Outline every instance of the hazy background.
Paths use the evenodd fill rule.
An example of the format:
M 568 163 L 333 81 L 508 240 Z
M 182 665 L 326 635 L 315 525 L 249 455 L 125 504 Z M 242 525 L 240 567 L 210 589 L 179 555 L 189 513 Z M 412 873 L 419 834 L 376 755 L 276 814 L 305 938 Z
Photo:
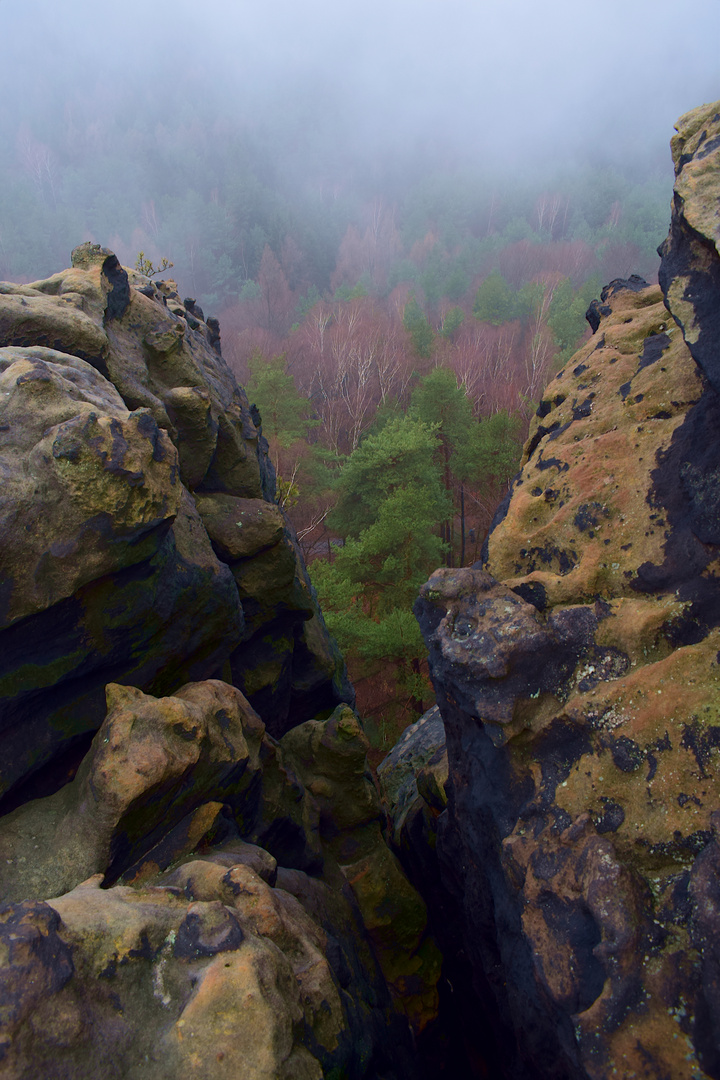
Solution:
M 720 0 L 687 3 L 605 0 L 604 4 L 531 0 L 366 0 L 361 4 L 327 0 L 240 2 L 169 0 L 102 5 L 81 0 L 0 0 L 2 47 L 0 70 L 0 276 L 34 277 L 66 265 L 70 247 L 85 238 L 120 246 L 125 257 L 140 240 L 179 243 L 177 219 L 184 214 L 198 246 L 207 230 L 190 208 L 163 202 L 196 193 L 200 205 L 227 205 L 228 186 L 244 170 L 289 208 L 302 198 L 346 199 L 349 220 L 360 205 L 379 197 L 401 210 L 409 187 L 427 176 L 464 173 L 465 182 L 506 190 L 518 184 L 542 186 L 571 171 L 613 167 L 632 180 L 662 182 L 670 199 L 671 171 L 667 145 L 678 115 L 719 95 Z M 179 273 L 188 275 L 188 253 L 172 251 Z M 246 258 L 241 278 L 255 277 L 257 258 Z M 202 279 L 196 291 L 221 296 Z M 272 247 L 281 242 L 263 225 Z
M 719 0 L 704 0 L 680 6 L 663 0 L 608 0 L 604 3 L 522 0 L 366 0 L 362 4 L 328 0 L 192 3 L 187 0 L 124 3 L 113 7 L 75 0 L 1 0 L 4 118 L 51 116 L 68 92 L 79 94 L 87 110 L 121 112 L 141 89 L 147 114 L 160 120 L 165 112 L 195 96 L 209 117 L 221 111 L 247 122 L 283 123 L 283 110 L 295 115 L 299 106 L 324 101 L 324 114 L 317 116 L 320 127 L 335 126 L 339 145 L 363 152 L 441 139 L 473 155 L 506 155 L 517 165 L 526 152 L 566 155 L 597 151 L 598 141 L 646 147 L 666 138 L 677 115 L 718 94 Z

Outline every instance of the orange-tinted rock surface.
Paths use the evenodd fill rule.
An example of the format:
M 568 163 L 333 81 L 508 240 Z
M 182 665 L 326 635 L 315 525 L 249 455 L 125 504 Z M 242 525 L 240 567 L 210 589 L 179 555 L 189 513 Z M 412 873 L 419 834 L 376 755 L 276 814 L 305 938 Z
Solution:
M 719 352 L 717 310 L 719 173 L 711 167 L 717 153 L 720 105 L 683 117 L 674 145 L 677 178 L 671 237 L 664 249 L 663 291 L 635 280 L 612 283 L 591 311 L 596 333 L 546 389 L 530 431 L 520 472 L 489 536 L 482 568 L 438 571 L 423 588 L 417 608 L 446 729 L 450 778 L 448 811 L 438 830 L 439 861 L 462 918 L 464 943 L 478 974 L 476 986 L 504 1049 L 501 1070 L 512 1078 L 672 1077 L 681 1080 L 720 1076 L 717 937 L 720 709 L 720 408 L 712 357 Z
M 108 687 L 108 712 L 74 781 L 47 798 L 26 803 L 0 821 L 0 1006 L 0 1066 L 3 1077 L 69 1080 L 106 1075 L 170 1079 L 179 1076 L 320 1080 L 328 1075 L 411 1080 L 417 1067 L 410 1030 L 420 1031 L 436 1014 L 439 956 L 426 931 L 426 908 L 383 840 L 381 805 L 366 767 L 367 742 L 355 714 L 343 705 L 326 721 L 307 721 L 276 742 L 238 689 L 216 680 L 182 686 L 173 696 L 157 699 L 130 687 Z

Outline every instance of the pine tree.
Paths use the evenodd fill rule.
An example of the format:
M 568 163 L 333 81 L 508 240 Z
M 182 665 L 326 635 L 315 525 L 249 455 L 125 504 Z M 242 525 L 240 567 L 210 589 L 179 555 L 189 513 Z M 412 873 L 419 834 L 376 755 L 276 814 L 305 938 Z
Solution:
M 247 385 L 248 398 L 259 410 L 263 432 L 269 443 L 271 456 L 277 475 L 278 503 L 288 509 L 298 501 L 301 475 L 307 485 L 316 481 L 320 465 L 318 451 L 307 443 L 308 432 L 319 423 L 311 415 L 311 402 L 297 391 L 293 377 L 287 370 L 286 358 L 284 353 L 269 360 L 256 350 L 247 362 L 251 375 Z
M 448 565 L 452 566 L 454 559 L 454 494 L 456 489 L 461 510 L 462 545 L 464 545 L 464 516 L 463 511 L 462 470 L 465 460 L 461 453 L 471 440 L 473 428 L 477 426 L 472 414 L 472 409 L 464 390 L 458 386 L 455 373 L 446 368 L 438 367 L 422 378 L 412 394 L 409 415 L 421 420 L 435 429 L 437 433 L 437 448 L 436 455 L 448 501 L 450 513 L 441 525 L 441 537 L 445 542 Z
M 412 296 L 405 307 L 403 317 L 403 326 L 410 336 L 413 350 L 418 357 L 428 359 L 432 354 L 434 343 L 434 333 L 428 320 L 414 296 Z
M 479 320 L 498 326 L 511 321 L 516 317 L 516 296 L 510 285 L 498 271 L 494 271 L 482 282 L 477 291 L 473 311 L 474 316 Z
M 339 501 L 330 521 L 346 540 L 333 561 L 315 560 L 310 569 L 329 628 L 344 650 L 370 664 L 390 660 L 396 664 L 400 689 L 420 708 L 428 687 L 420 675 L 420 663 L 426 652 L 411 609 L 420 585 L 442 560 L 444 546 L 434 527 L 448 516 L 449 501 L 443 486 L 437 456 L 437 430 L 418 419 L 406 416 L 393 418 L 376 434 L 367 437 L 351 455 L 339 476 Z

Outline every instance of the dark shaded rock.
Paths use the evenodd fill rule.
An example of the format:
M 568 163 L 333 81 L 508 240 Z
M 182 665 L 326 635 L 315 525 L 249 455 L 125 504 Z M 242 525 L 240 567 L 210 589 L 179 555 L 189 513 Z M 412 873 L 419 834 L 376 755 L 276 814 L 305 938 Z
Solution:
M 640 276 L 636 274 L 632 274 L 628 279 L 613 279 L 608 285 L 604 286 L 601 292 L 601 300 L 603 303 L 620 291 L 627 290 L 634 292 L 641 292 L 650 286 L 648 282 Z
M 149 559 L 83 586 L 73 595 L 0 631 L 0 700 L 2 704 L 0 730 L 5 746 L 0 774 L 4 792 L 43 768 L 52 772 L 54 759 L 75 741 L 93 734 L 105 716 L 105 687 L 108 682 L 131 680 L 156 693 L 167 693 L 185 681 L 217 676 L 243 631 L 242 611 L 229 570 L 214 557 L 191 500 L 186 495 L 173 527 Z M 25 799 L 50 791 L 67 780 L 59 760 L 57 781 L 37 792 L 27 789 Z
M 173 956 L 179 959 L 192 960 L 202 957 L 211 957 L 223 952 L 236 950 L 244 940 L 245 935 L 235 915 L 218 901 L 211 903 L 197 903 L 191 904 L 184 919 L 178 928 L 173 947 Z
M 612 314 L 612 306 L 608 305 L 606 301 L 622 290 L 628 290 L 632 292 L 639 292 L 648 287 L 648 282 L 636 274 L 632 274 L 628 279 L 615 279 L 602 289 L 600 300 L 593 300 L 585 313 L 585 318 L 594 334 L 598 329 L 602 318 Z
M 130 301 L 130 288 L 127 273 L 121 265 L 115 255 L 112 253 L 107 256 L 103 262 L 101 270 L 102 275 L 101 280 L 107 291 L 107 299 L 105 311 L 105 321 L 122 318 L 129 305 Z
M 445 850 L 437 838 L 446 834 L 449 774 L 444 725 L 437 705 L 406 730 L 379 767 L 378 776 L 389 815 L 391 842 L 409 878 L 428 902 L 429 927 L 442 952 L 438 1018 L 420 1035 L 419 1046 L 426 1066 L 422 1076 L 460 1076 L 470 1078 L 501 1074 L 501 1064 L 508 1050 L 500 1044 L 503 1034 L 511 1035 L 503 1028 L 489 992 L 481 998 L 474 988 L 474 981 L 484 982 L 482 972 L 472 970 L 464 942 L 462 894 L 451 891 L 456 877 L 440 860 Z
M 703 106 L 685 115 L 678 121 L 672 147 L 676 175 L 670 233 L 659 249 L 661 260 L 659 279 L 668 308 L 681 330 L 693 357 L 716 391 L 720 391 L 720 256 L 717 249 L 717 230 L 716 207 L 718 195 L 717 167 L 720 151 L 718 110 L 716 104 Z
M 695 1013 L 689 1020 L 692 1025 L 693 1041 L 697 1047 L 702 1065 L 706 1073 L 714 1078 L 720 1074 L 720 1042 L 716 1020 L 720 1010 L 720 847 L 715 838 L 702 852 L 694 862 L 688 885 L 688 894 L 692 904 L 691 929 L 692 941 L 701 958 L 701 989 Z
M 108 715 L 74 781 L 52 797 L 27 804 L 3 819 L 0 841 L 3 895 L 42 895 L 69 889 L 46 905 L 33 900 L 0 911 L 0 1046 L 11 1075 L 90 1076 L 102 1071 L 168 1080 L 190 1069 L 203 1080 L 251 1073 L 263 1080 L 319 1080 L 334 1073 L 369 1080 L 381 1075 L 410 1080 L 418 1074 L 408 1017 L 417 1031 L 436 1015 L 437 951 L 425 932 L 425 907 L 384 842 L 379 802 L 366 765 L 367 742 L 355 714 L 343 707 L 327 722 L 312 721 L 292 731 L 281 746 L 265 734 L 262 723 L 236 688 L 217 681 L 186 685 L 173 696 L 156 700 L 131 687 L 110 687 Z M 108 887 L 123 870 L 122 883 Z
M 0 971 L 0 1060 L 8 1055 L 15 1032 L 32 1014 L 42 1000 L 58 993 L 73 975 L 74 967 L 70 951 L 58 935 L 61 920 L 53 909 L 43 902 L 28 900 L 0 908 L 0 940 L 4 962 Z
M 221 356 L 220 324 L 216 318 L 208 317 L 207 322 L 206 337 L 210 346 L 217 355 Z
M 285 760 L 291 762 L 319 809 L 318 827 L 322 845 L 342 867 L 354 893 L 367 931 L 393 996 L 418 1033 L 437 1013 L 437 992 L 440 958 L 433 940 L 426 934 L 427 914 L 425 903 L 408 881 L 382 835 L 383 815 L 380 802 L 365 760 L 369 744 L 355 714 L 347 706 L 339 706 L 326 722 L 310 721 L 288 731 L 279 744 Z
M 181 305 L 174 282 L 154 282 L 121 266 L 111 251 L 86 243 L 74 251 L 72 269 L 26 286 L 2 285 L 0 311 L 0 383 L 3 387 L 0 432 L 0 712 L 0 793 L 6 810 L 30 797 L 48 794 L 70 779 L 104 714 L 104 685 L 109 682 L 130 682 L 153 694 L 167 694 L 186 681 L 226 675 L 251 692 L 277 733 L 352 696 L 341 657 L 328 637 L 291 531 L 274 502 L 274 474 L 246 399 L 221 357 L 208 343 L 200 309 Z M 213 526 L 216 555 L 189 492 L 200 491 L 205 514 L 212 499 L 248 501 L 275 521 L 276 541 L 237 551 L 228 549 Z M 263 678 L 247 669 L 264 649 L 273 653 Z M 258 638 L 243 657 L 239 646 Z
M 585 314 L 585 318 L 591 328 L 593 334 L 598 330 L 602 317 L 611 314 L 611 309 L 609 306 L 600 304 L 599 300 L 593 300 L 589 306 Z
M 602 1080 L 617 1076 L 720 1077 L 718 969 L 716 804 L 720 795 L 718 628 L 720 624 L 720 539 L 717 454 L 720 266 L 716 246 L 719 107 L 714 105 L 682 118 L 674 145 L 677 180 L 671 234 L 663 249 L 662 291 L 682 333 L 669 325 L 659 290 L 635 278 L 609 284 L 590 316 L 603 324 L 602 349 L 588 343 L 555 380 L 531 426 L 520 473 L 489 534 L 481 567 L 433 574 L 416 607 L 446 732 L 449 801 L 433 833 L 409 825 L 429 818 L 406 813 L 400 852 L 412 874 L 424 863 L 429 909 L 448 921 L 448 893 L 456 905 L 455 923 L 472 966 L 475 992 L 497 1035 L 498 1075 L 514 1079 Z M 577 394 L 576 371 L 594 396 Z

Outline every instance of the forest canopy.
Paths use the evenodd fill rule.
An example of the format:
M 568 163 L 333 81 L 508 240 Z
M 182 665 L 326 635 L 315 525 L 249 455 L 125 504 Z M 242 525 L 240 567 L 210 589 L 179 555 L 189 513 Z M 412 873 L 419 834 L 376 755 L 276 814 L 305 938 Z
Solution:
M 477 560 L 494 510 L 518 466 L 524 434 L 548 379 L 564 365 L 588 332 L 583 313 L 607 281 L 634 273 L 655 280 L 658 244 L 667 231 L 672 181 L 666 134 L 676 116 L 715 92 L 717 4 L 698 0 L 707 33 L 698 39 L 693 20 L 677 20 L 668 0 L 595 8 L 571 3 L 480 5 L 463 0 L 369 0 L 359 9 L 319 0 L 258 5 L 212 0 L 200 11 L 187 0 L 98 10 L 86 0 L 67 5 L 29 0 L 2 6 L 5 51 L 0 79 L 0 279 L 29 282 L 66 267 L 71 249 L 84 240 L 100 243 L 149 276 L 171 272 L 180 292 L 220 320 L 223 356 L 258 408 L 278 478 L 278 500 L 292 518 L 329 619 L 348 654 L 357 685 L 388 686 L 387 702 L 374 703 L 384 717 L 396 706 L 410 715 L 430 699 L 410 603 L 420 581 L 436 564 L 459 565 Z
M 65 265 L 68 251 L 82 237 L 101 242 L 149 276 L 163 266 L 204 309 L 220 318 L 223 355 L 259 410 L 278 479 L 278 499 L 294 523 L 331 629 L 346 652 L 365 714 L 378 717 L 386 741 L 433 699 L 411 607 L 419 585 L 438 564 L 464 565 L 477 559 L 495 507 L 516 470 L 528 422 L 549 376 L 563 364 L 588 332 L 584 313 L 605 280 L 638 272 L 652 280 L 666 220 L 670 177 L 651 168 L 640 174 L 607 165 L 508 180 L 490 169 L 396 156 L 371 176 L 362 168 L 343 176 L 328 155 L 304 162 L 300 185 L 281 166 L 287 132 L 271 125 L 261 132 L 229 121 L 205 123 L 202 101 L 151 124 L 148 117 L 133 124 L 92 117 L 70 96 L 53 125 L 0 123 L 0 277 L 28 281 Z

